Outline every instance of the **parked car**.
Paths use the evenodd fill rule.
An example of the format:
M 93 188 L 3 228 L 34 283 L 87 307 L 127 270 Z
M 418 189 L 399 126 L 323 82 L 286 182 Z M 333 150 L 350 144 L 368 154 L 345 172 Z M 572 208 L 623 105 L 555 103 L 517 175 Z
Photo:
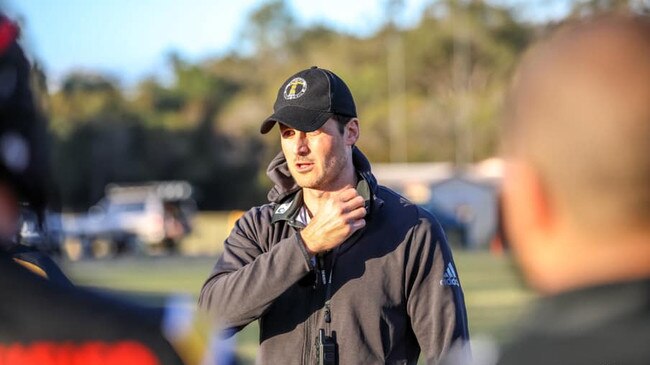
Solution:
M 156 182 L 134 185 L 118 185 L 114 184 L 107 186 L 105 197 L 89 210 L 87 214 L 69 216 L 64 221 L 65 232 L 68 237 L 76 240 L 86 255 L 97 253 L 98 246 L 103 246 L 105 253 L 117 254 L 130 250 L 142 250 L 149 251 L 160 248 L 170 252 L 176 252 L 182 239 L 191 232 L 191 222 L 196 210 L 196 204 L 191 197 L 192 189 L 187 182 L 170 181 L 168 182 Z

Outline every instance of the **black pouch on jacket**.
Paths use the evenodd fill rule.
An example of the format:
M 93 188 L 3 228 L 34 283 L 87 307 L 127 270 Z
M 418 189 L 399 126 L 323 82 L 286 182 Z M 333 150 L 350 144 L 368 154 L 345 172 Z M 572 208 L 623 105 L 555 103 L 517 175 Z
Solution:
M 320 328 L 319 335 L 317 341 L 317 347 L 318 365 L 335 365 L 338 363 L 337 354 L 337 345 L 335 336 L 330 337 L 325 335 L 325 330 Z

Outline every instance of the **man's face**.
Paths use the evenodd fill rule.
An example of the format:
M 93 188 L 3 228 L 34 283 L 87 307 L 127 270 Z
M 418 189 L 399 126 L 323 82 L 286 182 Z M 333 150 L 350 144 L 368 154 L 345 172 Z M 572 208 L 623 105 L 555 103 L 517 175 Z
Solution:
M 330 118 L 321 128 L 312 132 L 303 132 L 284 125 L 280 124 L 281 145 L 292 176 L 300 187 L 325 191 L 335 190 L 341 188 L 340 178 L 351 157 L 351 148 L 352 144 L 347 129 L 343 134 L 339 131 L 338 122 Z

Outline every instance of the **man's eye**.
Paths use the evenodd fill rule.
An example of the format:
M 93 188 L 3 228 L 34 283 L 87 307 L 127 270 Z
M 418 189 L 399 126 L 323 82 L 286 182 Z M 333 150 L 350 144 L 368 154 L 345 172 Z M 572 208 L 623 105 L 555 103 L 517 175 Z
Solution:
M 282 135 L 283 138 L 288 138 L 294 135 L 294 131 L 292 130 L 286 130 L 284 131 L 283 131 L 281 135 Z
M 314 130 L 316 131 L 308 132 L 307 135 L 310 136 L 314 136 L 319 134 L 322 132 L 319 130 Z

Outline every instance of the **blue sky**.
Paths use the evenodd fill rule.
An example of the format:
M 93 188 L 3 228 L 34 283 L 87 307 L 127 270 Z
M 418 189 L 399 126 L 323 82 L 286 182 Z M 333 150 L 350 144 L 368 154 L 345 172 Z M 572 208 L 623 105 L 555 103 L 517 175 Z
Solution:
M 78 69 L 108 73 L 127 86 L 148 75 L 164 76 L 167 69 L 165 56 L 172 51 L 178 52 L 185 60 L 196 61 L 237 48 L 237 39 L 246 25 L 247 16 L 264 1 L 260 0 L 23 0 L 4 0 L 10 16 L 22 18 L 24 45 L 44 65 L 50 79 L 54 83 L 70 71 Z M 326 23 L 338 30 L 360 35 L 370 35 L 384 22 L 385 16 L 382 7 L 386 0 L 288 0 L 300 24 Z M 514 4 L 520 7 L 526 3 L 524 16 L 531 18 L 561 17 L 568 7 L 566 0 L 545 0 L 539 1 L 495 0 L 495 2 Z M 416 24 L 424 7 L 432 0 L 406 0 L 401 23 L 405 26 Z

